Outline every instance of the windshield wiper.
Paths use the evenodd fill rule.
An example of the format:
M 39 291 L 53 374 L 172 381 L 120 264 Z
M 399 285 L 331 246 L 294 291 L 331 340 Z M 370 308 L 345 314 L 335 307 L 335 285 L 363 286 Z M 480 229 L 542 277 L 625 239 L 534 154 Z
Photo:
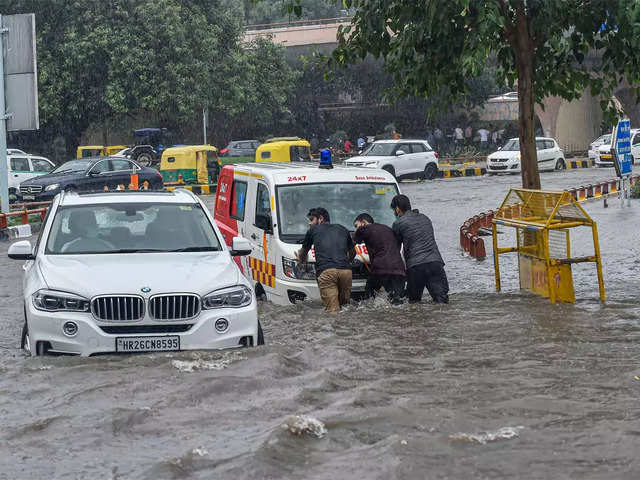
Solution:
M 160 252 L 169 252 L 169 250 L 161 249 L 138 248 L 131 248 L 129 249 L 121 249 L 104 252 L 99 252 L 102 253 L 114 254 L 125 253 L 137 253 Z
M 172 250 L 169 251 L 172 252 L 192 252 L 213 251 L 220 251 L 220 248 L 216 247 L 208 246 L 191 246 L 193 247 L 188 247 Z

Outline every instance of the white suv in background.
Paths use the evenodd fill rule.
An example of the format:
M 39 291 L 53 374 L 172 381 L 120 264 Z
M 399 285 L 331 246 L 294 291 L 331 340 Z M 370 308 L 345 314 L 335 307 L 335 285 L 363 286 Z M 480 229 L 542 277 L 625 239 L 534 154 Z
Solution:
M 138 352 L 228 348 L 257 345 L 264 342 L 258 318 L 256 299 L 251 284 L 241 272 L 233 257 L 251 253 L 251 246 L 245 238 L 233 238 L 232 249 L 228 249 L 218 228 L 202 202 L 191 192 L 180 189 L 173 192 L 134 191 L 89 193 L 61 193 L 55 197 L 35 247 L 25 240 L 10 245 L 8 257 L 26 261 L 23 287 L 25 319 L 22 336 L 22 347 L 37 356 L 50 352 L 84 355 L 112 352 Z
M 51 172 L 55 167 L 54 163 L 44 157 L 36 156 L 28 154 L 14 154 L 7 155 L 8 163 L 8 179 L 9 195 L 11 200 L 17 200 L 20 196 L 20 192 L 19 187 L 21 182 L 37 176 L 46 174 Z
M 512 138 L 506 142 L 504 146 L 487 157 L 487 173 L 491 174 L 504 173 L 521 173 L 521 158 L 519 142 L 519 138 Z M 563 151 L 559 147 L 556 141 L 552 138 L 536 137 L 536 144 L 538 167 L 540 171 L 549 170 L 562 170 L 566 168 L 566 162 Z
M 423 140 L 400 139 L 398 140 L 381 140 L 373 142 L 362 154 L 344 161 L 344 165 L 356 167 L 380 168 L 394 175 L 397 179 L 406 178 L 413 178 L 434 179 L 438 173 L 438 155 L 433 150 L 427 141 Z

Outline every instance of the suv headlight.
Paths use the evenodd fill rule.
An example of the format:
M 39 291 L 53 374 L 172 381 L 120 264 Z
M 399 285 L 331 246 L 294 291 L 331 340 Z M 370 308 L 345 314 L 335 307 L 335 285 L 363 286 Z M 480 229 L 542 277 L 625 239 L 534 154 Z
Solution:
M 238 285 L 217 290 L 205 296 L 202 300 L 203 307 L 204 309 L 227 308 L 238 308 L 250 305 L 252 300 L 252 291 L 248 288 L 244 286 Z
M 283 269 L 284 275 L 290 278 L 304 280 L 315 280 L 316 278 L 315 264 L 311 263 L 306 263 L 302 264 L 296 260 L 283 257 Z
M 33 294 L 32 298 L 35 308 L 39 310 L 51 312 L 60 311 L 89 312 L 90 302 L 85 298 L 72 293 L 42 289 Z
M 54 183 L 56 184 L 53 184 L 46 186 L 44 190 L 46 191 L 50 191 L 58 189 L 60 185 L 58 183 Z

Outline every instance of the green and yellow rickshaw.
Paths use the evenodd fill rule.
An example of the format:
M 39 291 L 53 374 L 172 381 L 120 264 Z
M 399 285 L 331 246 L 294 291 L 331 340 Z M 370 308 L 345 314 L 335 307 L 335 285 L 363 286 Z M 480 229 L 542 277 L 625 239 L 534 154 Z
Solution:
M 163 151 L 161 159 L 160 168 L 164 183 L 169 185 L 173 184 L 177 185 L 182 184 L 197 184 L 204 185 L 216 182 L 221 166 L 221 162 L 218 157 L 216 148 L 210 145 L 188 145 L 168 148 Z
M 96 157 L 101 157 L 113 155 L 124 149 L 129 148 L 125 145 L 103 146 L 93 146 L 79 146 L 77 149 L 77 158 Z
M 310 148 L 310 143 L 306 140 L 295 137 L 281 137 L 268 140 L 257 148 L 255 158 L 255 162 L 297 162 L 302 161 L 304 162 L 313 161 Z

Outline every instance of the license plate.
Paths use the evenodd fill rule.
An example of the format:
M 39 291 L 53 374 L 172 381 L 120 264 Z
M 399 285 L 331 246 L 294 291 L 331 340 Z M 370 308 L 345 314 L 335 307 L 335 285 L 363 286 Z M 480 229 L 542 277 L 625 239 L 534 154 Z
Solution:
M 35 195 L 22 195 L 23 200 L 35 200 Z
M 180 351 L 180 336 L 147 336 L 145 337 L 116 337 L 116 352 L 139 352 L 162 351 Z

